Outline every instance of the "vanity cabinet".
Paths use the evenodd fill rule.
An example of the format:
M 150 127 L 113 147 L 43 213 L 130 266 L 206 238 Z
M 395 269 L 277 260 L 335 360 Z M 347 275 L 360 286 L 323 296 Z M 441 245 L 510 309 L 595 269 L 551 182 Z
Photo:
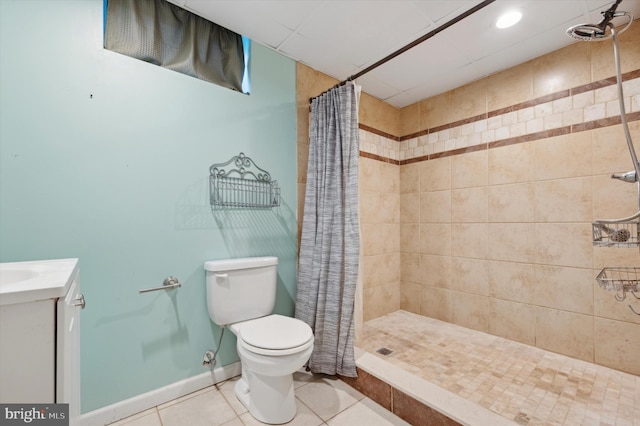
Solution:
M 68 403 L 70 425 L 79 424 L 80 404 L 80 313 L 85 301 L 80 292 L 79 275 L 76 258 L 57 261 L 0 263 L 0 362 L 0 403 Z M 35 271 L 32 275 L 23 271 Z

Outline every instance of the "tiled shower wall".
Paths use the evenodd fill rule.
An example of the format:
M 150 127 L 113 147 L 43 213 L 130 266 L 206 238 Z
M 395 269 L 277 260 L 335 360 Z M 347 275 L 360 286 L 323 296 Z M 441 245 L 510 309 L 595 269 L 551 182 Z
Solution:
M 594 279 L 603 266 L 640 266 L 639 249 L 592 247 L 591 222 L 596 219 L 625 217 L 638 211 L 636 186 L 609 179 L 612 173 L 633 169 L 618 116 L 611 42 L 597 43 L 578 43 L 505 71 L 400 110 L 398 134 L 385 115 L 361 114 L 360 196 L 363 250 L 363 319 L 368 320 L 400 308 L 640 375 L 640 316 L 633 315 L 624 302 L 615 302 L 614 294 L 600 289 Z M 620 38 L 627 110 L 633 139 L 640 145 L 640 26 L 637 22 Z

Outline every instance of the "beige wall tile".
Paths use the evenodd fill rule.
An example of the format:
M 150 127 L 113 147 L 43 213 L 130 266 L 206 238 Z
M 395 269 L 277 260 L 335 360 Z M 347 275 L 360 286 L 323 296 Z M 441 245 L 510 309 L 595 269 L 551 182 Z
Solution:
M 532 181 L 534 174 L 534 143 L 522 143 L 503 147 L 491 149 L 488 152 L 489 182 L 490 185 L 515 183 Z
M 541 264 L 564 266 L 570 266 L 580 268 L 592 268 L 592 258 L 593 254 L 592 241 L 592 228 L 591 224 L 575 224 L 567 223 L 563 224 L 551 223 L 538 223 L 535 227 L 535 257 L 536 263 Z
M 590 222 L 592 219 L 592 194 L 591 177 L 561 179 L 537 182 L 535 184 L 535 218 L 536 222 Z
M 444 321 L 451 322 L 451 290 L 439 288 L 437 287 L 423 286 L 421 290 L 421 297 L 420 314 Z
M 551 53 L 535 59 L 531 61 L 533 69 L 533 94 L 534 98 L 543 96 L 589 83 L 591 82 L 591 70 L 590 55 L 591 43 L 576 43 Z
M 420 223 L 447 223 L 451 222 L 451 191 L 438 191 L 424 192 L 420 193 Z
M 622 125 L 616 125 L 597 129 L 591 131 L 593 155 L 593 174 L 600 174 L 611 175 L 612 173 L 623 172 L 633 170 L 633 165 Z M 640 151 L 640 121 L 633 121 L 628 124 L 630 135 L 636 152 Z
M 534 162 L 535 168 L 534 175 L 536 180 L 556 179 L 573 177 L 590 176 L 592 172 L 592 158 L 591 139 L 588 132 L 584 132 L 543 139 L 534 142 Z
M 400 224 L 375 223 L 361 223 L 361 249 L 364 256 L 398 252 L 400 251 Z
M 451 292 L 452 320 L 453 323 L 469 328 L 485 332 L 489 332 L 490 303 L 488 297 L 453 291 Z
M 436 224 L 424 223 L 420 225 L 420 231 L 421 253 L 426 254 L 448 256 L 451 254 L 451 224 Z
M 420 283 L 421 279 L 420 254 L 415 253 L 402 253 L 401 256 L 400 277 L 401 281 L 405 282 Z
M 397 192 L 387 192 L 382 194 L 382 204 L 376 209 L 380 211 L 379 218 L 380 222 L 385 223 L 389 223 L 400 224 L 400 194 Z
M 420 192 L 443 190 L 451 189 L 451 157 L 447 157 L 418 163 L 420 166 Z
M 488 245 L 488 259 L 495 260 L 510 261 L 528 263 L 533 263 L 535 256 L 535 242 L 534 238 L 535 234 L 535 227 L 533 223 L 489 223 L 489 233 L 490 241 Z
M 619 301 L 615 299 L 616 292 L 604 290 L 600 287 L 595 279 L 598 274 L 594 272 L 593 276 L 594 308 L 594 313 L 597 317 L 601 317 L 640 325 L 640 316 L 633 313 L 629 308 L 630 304 L 637 312 L 640 312 L 640 301 L 636 300 L 631 294 L 627 294 L 626 300 Z
M 451 191 L 451 213 L 450 220 L 453 222 L 488 222 L 488 191 L 487 187 L 476 187 L 472 188 L 457 189 Z
M 595 349 L 595 359 L 596 363 L 631 373 L 636 375 L 640 375 L 640 336 L 640 325 L 633 324 L 595 317 L 595 338 L 599 343 Z
M 418 102 L 405 107 L 400 109 L 400 134 L 396 136 L 404 136 L 416 133 L 423 129 L 420 128 L 420 103 Z
M 594 309 L 594 303 L 593 296 L 594 292 L 593 281 L 593 274 L 591 269 L 572 268 L 543 265 L 535 265 L 536 284 L 534 294 L 534 303 L 539 306 L 552 308 L 584 314 L 593 315 Z
M 359 123 L 375 128 L 389 134 L 399 136 L 400 134 L 400 110 L 397 108 L 374 97 L 362 91 L 360 98 L 358 109 L 358 113 Z
M 400 199 L 400 219 L 401 223 L 415 223 L 419 222 L 420 216 L 420 195 L 416 193 L 410 193 L 406 194 L 401 194 Z
M 421 249 L 419 233 L 419 224 L 401 224 L 400 228 L 401 236 L 401 250 L 404 252 L 419 253 Z
M 388 283 L 383 286 L 379 286 L 363 289 L 363 320 L 366 321 L 381 316 L 399 309 L 400 307 L 400 282 Z
M 380 254 L 369 256 L 362 256 L 362 260 L 364 268 L 363 275 L 363 288 L 367 288 L 377 286 L 384 285 L 389 282 L 397 282 L 400 278 L 401 253 L 389 253 L 387 254 Z
M 480 259 L 486 259 L 487 257 L 489 242 L 489 228 L 487 223 L 472 223 L 468 224 L 451 224 L 451 253 L 457 256 Z
M 425 286 L 430 286 L 444 288 L 451 288 L 452 266 L 452 258 L 448 256 L 422 255 L 420 259 L 421 277 L 421 283 Z
M 621 247 L 593 247 L 593 267 L 596 274 L 604 267 L 625 266 L 636 266 L 640 264 L 638 257 L 638 247 L 631 248 Z
M 451 91 L 450 101 L 452 106 L 449 116 L 449 122 L 453 122 L 487 113 L 486 97 L 487 99 L 487 82 L 485 78 L 460 87 L 456 88 Z
M 360 223 L 380 223 L 381 210 L 383 194 L 379 192 L 361 190 L 359 191 L 360 217 Z
M 488 185 L 488 150 L 483 150 L 460 155 L 453 156 L 451 160 L 451 188 L 462 188 L 484 186 Z
M 594 317 L 586 315 L 574 313 L 553 309 L 538 307 L 536 310 L 536 346 L 548 350 L 580 359 L 591 362 L 594 360 Z
M 536 308 L 530 305 L 492 298 L 490 301 L 490 321 L 489 332 L 495 335 L 530 345 L 535 346 L 535 328 Z
M 536 281 L 534 265 L 532 264 L 508 262 L 488 261 L 489 287 L 489 294 L 495 298 L 525 303 L 526 304 L 532 304 L 534 300 Z
M 450 123 L 450 112 L 451 96 L 450 92 L 446 92 L 424 100 L 419 102 L 420 110 L 420 130 L 428 129 Z
M 631 216 L 638 211 L 638 189 L 637 184 L 632 184 L 609 178 L 611 175 L 601 175 L 592 177 L 593 193 L 593 220 L 600 219 L 618 219 Z
M 516 183 L 518 184 L 500 185 L 493 185 L 488 187 L 488 222 L 533 222 L 535 209 L 534 208 L 534 185 L 530 183 Z
M 400 309 L 413 313 L 420 314 L 420 300 L 421 285 L 414 283 L 401 282 L 401 290 Z
M 533 69 L 531 61 L 519 65 L 492 75 L 487 78 L 487 107 L 488 111 L 493 111 L 527 101 L 533 98 Z
M 487 296 L 489 295 L 489 282 L 488 261 L 486 260 L 457 257 L 452 257 L 451 262 L 452 277 L 451 282 L 451 289 L 461 292 Z
M 637 69 L 640 62 L 640 49 L 637 48 L 640 37 L 640 27 L 637 20 L 630 26 L 628 30 L 619 35 L 619 50 L 621 69 L 622 73 L 628 72 Z M 615 64 L 613 60 L 613 45 L 611 41 L 608 43 L 590 43 L 592 55 L 592 78 L 594 82 L 615 75 Z M 622 6 L 620 10 L 625 9 Z
M 401 166 L 400 167 L 400 194 L 416 193 L 420 192 L 420 173 L 421 163 L 413 163 Z
M 420 193 L 420 223 L 447 223 L 451 222 L 451 191 L 447 190 L 439 191 L 424 192 Z

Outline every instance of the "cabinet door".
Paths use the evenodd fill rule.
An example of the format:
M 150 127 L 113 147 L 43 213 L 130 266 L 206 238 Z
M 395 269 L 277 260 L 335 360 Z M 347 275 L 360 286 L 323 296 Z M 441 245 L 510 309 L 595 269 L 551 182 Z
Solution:
M 84 306 L 84 300 L 80 290 L 78 275 L 77 274 L 65 298 L 58 299 L 57 314 L 57 349 L 56 364 L 57 368 L 56 377 L 56 403 L 69 403 L 69 422 L 71 426 L 79 424 L 80 408 L 80 311 Z M 79 305 L 82 300 L 82 306 Z
M 55 388 L 55 303 L 53 299 L 14 304 L 0 306 L 0 403 L 54 403 Z

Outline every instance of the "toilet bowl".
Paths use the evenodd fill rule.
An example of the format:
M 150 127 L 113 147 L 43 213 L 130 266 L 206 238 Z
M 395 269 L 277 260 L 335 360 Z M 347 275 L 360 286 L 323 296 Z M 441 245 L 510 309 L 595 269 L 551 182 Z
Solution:
M 311 356 L 314 340 L 312 328 L 301 320 L 272 313 L 275 302 L 277 267 L 277 257 L 231 259 L 205 262 L 208 312 L 214 323 L 228 327 L 237 337 L 236 347 L 242 366 L 242 376 L 235 386 L 235 395 L 253 417 L 264 423 L 275 424 L 286 423 L 293 419 L 297 411 L 292 374 L 303 366 Z
M 274 314 L 269 316 L 230 325 L 230 329 L 237 337 L 237 349 L 242 365 L 242 378 L 236 383 L 235 390 L 236 396 L 255 418 L 265 423 L 276 424 L 286 423 L 293 419 L 297 411 L 292 374 L 303 366 L 309 358 L 313 349 L 313 337 L 311 329 L 307 324 L 299 320 Z

